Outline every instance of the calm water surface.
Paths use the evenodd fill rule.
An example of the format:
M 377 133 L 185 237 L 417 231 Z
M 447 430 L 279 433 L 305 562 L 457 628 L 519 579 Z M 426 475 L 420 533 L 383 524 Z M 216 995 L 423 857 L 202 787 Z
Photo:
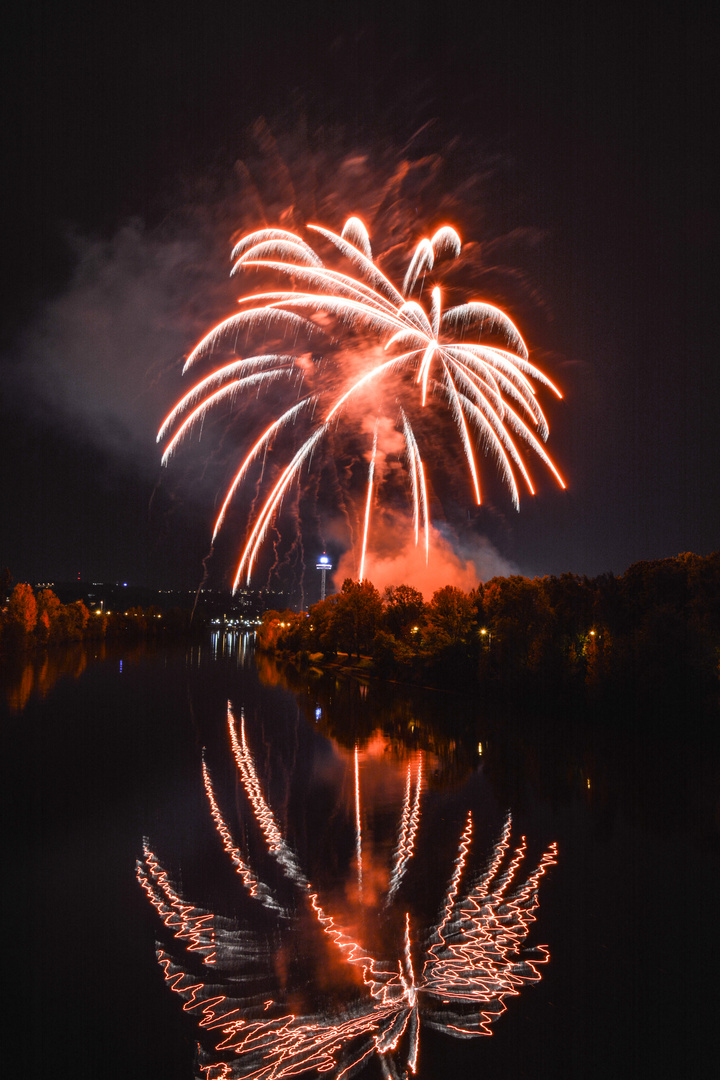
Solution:
M 326 676 L 283 673 L 239 638 L 221 638 L 193 648 L 88 652 L 79 649 L 17 665 L 1 683 L 5 918 L 7 1020 L 6 1069 L 25 1077 L 190 1079 L 203 1064 L 208 1080 L 223 1076 L 216 1035 L 204 1041 L 211 1056 L 197 1060 L 198 1021 L 209 999 L 225 996 L 250 1021 L 261 1009 L 274 1031 L 266 1054 L 278 1049 L 278 1015 L 313 1016 L 320 1040 L 346 1022 L 399 1025 L 429 953 L 426 982 L 442 977 L 450 1000 L 461 982 L 478 1007 L 420 994 L 421 1020 L 417 1074 L 422 1079 L 480 1074 L 495 1077 L 715 1076 L 717 1059 L 715 965 L 719 889 L 717 740 L 690 736 L 691 717 L 678 717 L 676 729 L 636 738 L 618 725 L 595 731 L 567 718 L 499 717 L 482 701 Z M 515 969 L 518 989 L 486 1037 L 459 1039 L 451 1028 L 476 1023 L 481 1006 L 492 1016 L 502 984 L 502 954 L 486 952 L 481 997 L 470 930 L 498 936 L 495 924 L 463 922 L 451 901 L 467 893 L 492 860 L 509 814 L 513 821 L 508 850 L 487 890 L 491 898 L 524 835 L 528 848 L 506 893 L 518 892 L 515 914 L 496 908 L 512 932 L 529 922 L 528 946 L 548 946 L 550 959 L 530 953 L 531 969 Z M 375 959 L 375 998 L 362 974 L 322 929 L 341 931 Z M 399 1076 L 411 1042 L 412 1016 L 393 1059 L 368 1058 L 361 1077 Z M 195 935 L 192 954 L 160 921 L 181 898 L 193 907 L 177 930 Z M 530 913 L 532 891 L 519 889 L 556 841 L 558 859 L 539 880 L 539 907 Z M 167 985 L 155 956 L 163 948 L 177 992 L 199 983 L 198 1008 Z M 135 877 L 145 838 L 147 856 L 144 891 Z M 194 921 L 212 911 L 214 939 Z M 381 1000 L 390 1003 L 380 1019 L 372 1012 Z M 437 931 L 457 949 L 442 952 Z

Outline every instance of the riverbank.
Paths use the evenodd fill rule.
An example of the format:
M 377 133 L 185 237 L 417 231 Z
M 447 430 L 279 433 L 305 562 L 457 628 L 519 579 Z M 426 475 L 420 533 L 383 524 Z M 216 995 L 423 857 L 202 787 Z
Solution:
M 420 657 L 410 664 L 388 664 L 368 655 L 310 653 L 276 649 L 264 650 L 256 645 L 257 654 L 264 655 L 286 674 L 290 686 L 324 681 L 330 676 L 405 687 L 466 698 L 504 718 L 504 723 L 523 727 L 522 716 L 532 716 L 533 725 L 551 723 L 562 726 L 588 722 L 597 727 L 659 733 L 661 729 L 672 730 L 680 726 L 684 736 L 717 739 L 720 704 L 716 695 L 701 693 L 701 688 L 693 681 L 693 670 L 673 671 L 673 679 L 652 684 L 645 673 L 633 671 L 631 677 L 589 682 L 555 671 L 533 671 L 520 667 L 503 671 L 482 666 L 476 654 L 455 650 L 451 656 L 433 658 L 432 664 Z

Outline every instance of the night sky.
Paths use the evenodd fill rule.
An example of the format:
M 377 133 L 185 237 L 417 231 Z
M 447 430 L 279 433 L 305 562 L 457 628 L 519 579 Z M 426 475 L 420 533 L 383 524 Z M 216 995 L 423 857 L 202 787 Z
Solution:
M 0 426 L 0 562 L 19 580 L 122 580 L 159 587 L 194 587 L 201 579 L 211 531 L 215 474 L 169 477 L 160 467 L 154 432 L 179 393 L 181 360 L 214 318 L 233 311 L 238 288 L 227 280 L 230 234 L 240 227 L 236 161 L 258 160 L 259 117 L 300 185 L 310 185 L 304 142 L 384 160 L 431 153 L 443 160 L 442 181 L 455 192 L 471 191 L 459 228 L 465 241 L 509 237 L 501 253 L 518 271 L 501 298 L 524 332 L 532 355 L 565 392 L 561 404 L 543 396 L 550 425 L 549 451 L 569 482 L 563 493 L 537 468 L 539 494 L 522 500 L 519 515 L 499 492 L 471 524 L 486 553 L 483 572 L 619 574 L 635 561 L 720 549 L 720 477 L 717 431 L 720 378 L 715 345 L 718 209 L 713 169 L 718 109 L 716 7 L 708 3 L 443 4 L 425 14 L 417 4 L 151 3 L 100 4 L 28 0 L 5 17 L 1 79 L 5 111 Z

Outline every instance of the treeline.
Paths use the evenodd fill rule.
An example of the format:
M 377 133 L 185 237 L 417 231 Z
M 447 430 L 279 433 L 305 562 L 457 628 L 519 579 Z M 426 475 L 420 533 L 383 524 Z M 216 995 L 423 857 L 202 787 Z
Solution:
M 307 614 L 266 612 L 258 638 L 260 648 L 290 652 L 302 660 L 329 660 L 344 652 L 350 659 L 369 656 L 378 675 L 444 686 L 492 685 L 507 694 L 559 690 L 607 702 L 615 693 L 629 700 L 717 704 L 720 668 L 720 552 L 707 557 L 688 554 L 658 561 L 633 564 L 622 576 L 607 574 L 592 579 L 571 574 L 531 579 L 519 576 L 492 579 L 467 592 L 449 585 L 435 592 L 428 603 L 412 585 L 397 585 L 380 594 L 370 582 L 345 581 L 340 592 L 313 606 Z
M 28 583 L 17 583 L 0 612 L 0 655 L 7 655 L 45 646 L 103 639 L 126 638 L 139 638 L 186 635 L 190 631 L 191 611 L 177 609 L 163 614 L 154 607 L 133 607 L 124 612 L 90 611 L 82 599 L 64 605 L 50 588 L 35 591 Z M 204 621 L 200 620 L 192 628 L 199 632 L 204 628 Z

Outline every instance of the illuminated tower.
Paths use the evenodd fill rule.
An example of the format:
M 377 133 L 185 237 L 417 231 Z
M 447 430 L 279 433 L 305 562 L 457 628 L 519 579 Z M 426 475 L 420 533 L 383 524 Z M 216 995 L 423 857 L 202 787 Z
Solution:
M 326 596 L 326 574 L 328 570 L 332 570 L 332 564 L 330 558 L 324 551 L 319 557 L 315 568 L 321 571 L 321 601 L 324 601 Z

